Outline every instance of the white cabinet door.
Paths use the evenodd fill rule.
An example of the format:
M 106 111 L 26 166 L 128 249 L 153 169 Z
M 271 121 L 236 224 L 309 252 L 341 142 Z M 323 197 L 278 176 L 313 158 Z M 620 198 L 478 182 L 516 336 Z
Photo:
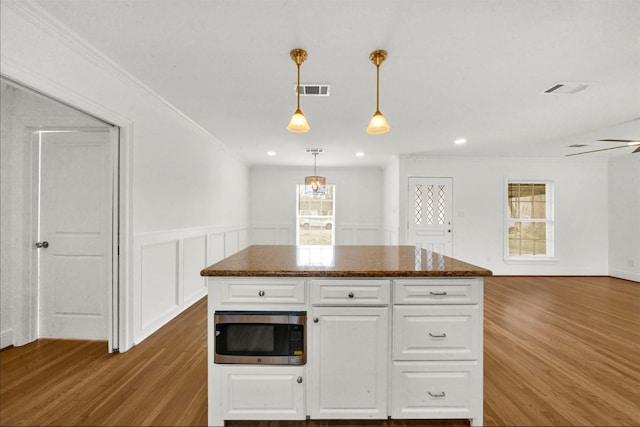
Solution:
M 241 419 L 302 420 L 306 418 L 305 403 L 304 367 L 278 366 L 228 366 L 216 365 L 221 383 L 222 419 Z
M 308 326 L 311 333 L 312 347 L 309 363 L 310 372 L 309 391 L 310 416 L 314 419 L 387 419 L 389 324 L 389 307 L 315 307 L 312 312 L 312 320 Z

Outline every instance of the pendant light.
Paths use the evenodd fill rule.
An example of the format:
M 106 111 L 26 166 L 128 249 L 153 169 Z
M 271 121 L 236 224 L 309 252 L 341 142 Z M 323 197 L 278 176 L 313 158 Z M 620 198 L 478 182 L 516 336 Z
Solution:
M 379 109 L 379 70 L 380 64 L 386 60 L 387 56 L 387 52 L 384 50 L 376 50 L 370 54 L 370 59 L 375 66 L 377 71 L 376 84 L 376 110 L 367 128 L 367 132 L 370 134 L 380 134 L 388 132 L 390 128 L 385 118 Z
M 317 155 L 324 151 L 321 149 L 307 149 L 307 152 L 311 152 L 314 157 L 314 172 L 313 176 L 309 176 L 305 177 L 305 194 L 316 195 L 321 195 L 325 194 L 326 188 L 326 178 L 323 176 L 317 176 L 316 169 L 316 163 Z
M 300 67 L 307 57 L 307 52 L 302 49 L 293 49 L 290 53 L 291 58 L 297 64 L 297 75 L 298 79 L 297 88 L 297 108 L 292 117 L 287 127 L 290 132 L 299 133 L 304 133 L 309 131 L 310 127 L 305 117 L 300 109 Z

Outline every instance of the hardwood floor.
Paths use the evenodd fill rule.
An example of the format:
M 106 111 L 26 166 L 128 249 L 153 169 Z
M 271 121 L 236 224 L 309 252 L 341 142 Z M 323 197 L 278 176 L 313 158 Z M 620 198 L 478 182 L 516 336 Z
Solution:
M 640 283 L 605 277 L 490 277 L 485 281 L 484 425 L 640 425 Z M 105 342 L 42 339 L 25 346 L 0 350 L 0 425 L 207 425 L 206 320 L 206 297 L 139 345 L 124 354 L 108 355 Z M 445 425 L 440 422 L 408 422 L 395 420 L 376 423 L 344 421 L 284 422 L 233 422 L 226 425 L 247 427 L 404 426 Z M 468 425 L 460 420 L 446 425 Z

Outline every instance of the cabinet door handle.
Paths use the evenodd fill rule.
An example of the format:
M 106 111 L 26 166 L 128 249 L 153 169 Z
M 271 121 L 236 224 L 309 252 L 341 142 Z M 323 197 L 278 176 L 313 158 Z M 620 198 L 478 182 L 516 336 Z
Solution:
M 300 375 L 297 379 L 297 383 L 301 384 L 303 381 L 303 379 Z
M 443 398 L 445 397 L 445 393 L 444 391 L 439 393 L 434 393 L 428 392 L 429 396 L 433 398 Z
M 440 292 L 436 292 L 430 291 L 429 294 L 433 296 L 446 296 L 447 294 L 447 292 L 446 291 Z
M 265 292 L 262 290 L 260 290 L 258 294 L 261 298 L 262 297 L 265 295 Z
M 318 323 L 319 322 L 319 318 L 318 317 L 314 317 L 313 320 L 314 323 Z
M 435 335 L 430 332 L 429 331 L 429 336 L 433 338 L 446 338 L 446 333 L 438 334 L 440 335 Z
M 354 298 L 354 294 L 353 292 L 349 292 L 348 295 L 349 298 Z

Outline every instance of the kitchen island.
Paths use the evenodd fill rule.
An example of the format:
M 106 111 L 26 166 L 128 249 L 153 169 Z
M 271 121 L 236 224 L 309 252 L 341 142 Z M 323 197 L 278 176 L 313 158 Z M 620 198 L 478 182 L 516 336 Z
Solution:
M 472 425 L 482 425 L 483 383 L 483 277 L 491 275 L 491 271 L 414 246 L 309 246 L 253 245 L 201 271 L 208 281 L 208 361 L 209 425 L 224 425 L 224 420 L 384 419 L 469 419 Z M 255 362 L 215 363 L 217 334 L 213 320 L 216 313 L 303 313 L 308 320 L 303 333 L 305 364 L 267 364 Z

